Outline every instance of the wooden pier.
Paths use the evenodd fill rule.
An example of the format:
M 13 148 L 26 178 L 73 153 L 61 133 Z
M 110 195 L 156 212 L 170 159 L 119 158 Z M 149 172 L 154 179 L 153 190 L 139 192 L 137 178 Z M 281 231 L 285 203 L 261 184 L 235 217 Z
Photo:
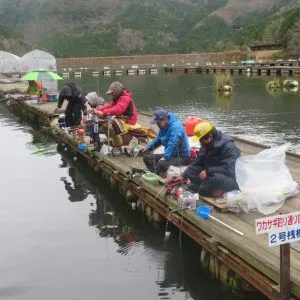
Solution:
M 247 75 L 268 76 L 293 76 L 300 75 L 300 66 L 294 65 L 281 65 L 269 64 L 265 65 L 259 64 L 254 65 L 224 65 L 202 66 L 188 66 L 166 67 L 164 70 L 165 73 L 186 74 L 204 74 L 208 75 L 223 74 L 227 73 L 233 75 L 242 75 L 249 74 Z
M 210 75 L 226 73 L 233 75 L 273 76 L 295 76 L 300 75 L 300 61 L 294 60 L 296 61 L 281 61 L 261 62 L 257 62 L 253 64 L 250 64 L 246 62 L 222 62 L 216 63 L 208 62 L 205 64 L 201 63 L 169 64 L 163 64 L 155 65 L 151 64 L 129 65 L 124 65 L 122 66 L 116 65 L 98 66 L 98 70 L 91 65 L 89 69 L 81 67 L 80 69 L 76 68 L 66 68 L 58 71 L 65 77 L 75 77 L 88 75 L 97 76 L 133 75 L 140 75 L 164 73 L 181 74 L 197 74 Z
M 163 222 L 167 219 L 195 241 L 202 247 L 201 258 L 202 263 L 206 262 L 208 267 L 217 279 L 221 280 L 232 288 L 237 287 L 250 290 L 256 289 L 271 299 L 280 299 L 279 292 L 280 288 L 279 283 L 280 268 L 279 257 L 279 247 L 268 247 L 266 235 L 255 235 L 255 220 L 264 216 L 258 212 L 252 212 L 245 214 L 236 214 L 228 212 L 221 212 L 214 208 L 213 215 L 222 221 L 243 232 L 245 236 L 240 236 L 211 220 L 204 220 L 198 217 L 194 211 L 189 211 L 170 213 L 172 209 L 180 208 L 179 204 L 171 197 L 165 197 L 165 188 L 161 186 L 154 186 L 148 183 L 141 178 L 132 176 L 131 167 L 144 168 L 141 157 L 134 158 L 125 155 L 119 156 L 95 156 L 89 153 L 78 150 L 77 142 L 58 128 L 57 116 L 52 113 L 56 105 L 55 103 L 40 104 L 34 104 L 18 100 L 11 99 L 8 104 L 12 111 L 19 115 L 25 116 L 30 122 L 37 122 L 47 131 L 51 133 L 55 138 L 77 156 L 82 156 L 95 171 L 99 172 L 99 176 L 103 176 L 112 187 L 119 190 L 130 203 L 134 202 L 148 216 L 150 221 Z M 300 247 L 296 242 L 291 248 L 291 292 L 294 298 L 300 299 Z M 295 181 L 300 182 L 300 154 L 288 153 L 286 159 L 286 163 Z M 256 153 L 266 148 L 262 145 L 236 138 L 235 142 L 241 150 L 243 155 Z M 300 210 L 300 196 L 286 200 L 284 205 L 276 214 Z M 138 123 L 148 126 L 150 119 L 147 115 L 140 113 Z M 207 204 L 204 198 L 200 197 L 200 205 Z

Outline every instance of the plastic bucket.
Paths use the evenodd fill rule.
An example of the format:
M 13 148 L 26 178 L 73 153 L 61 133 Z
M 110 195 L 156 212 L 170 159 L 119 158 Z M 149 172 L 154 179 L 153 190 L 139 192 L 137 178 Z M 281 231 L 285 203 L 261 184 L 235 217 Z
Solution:
M 82 151 L 86 150 L 88 147 L 87 145 L 83 144 L 78 144 L 78 149 Z
M 200 206 L 198 207 L 197 208 L 197 215 L 202 218 L 205 219 L 209 218 L 210 214 L 210 207 L 206 206 Z
M 201 122 L 203 122 L 203 120 L 197 117 L 190 117 L 186 119 L 184 123 L 185 129 L 188 136 L 194 136 L 194 129 L 197 124 Z
M 159 181 L 159 178 L 157 174 L 150 172 L 148 173 L 147 173 L 142 176 L 144 180 L 145 180 L 149 183 L 153 184 L 154 185 L 158 185 Z

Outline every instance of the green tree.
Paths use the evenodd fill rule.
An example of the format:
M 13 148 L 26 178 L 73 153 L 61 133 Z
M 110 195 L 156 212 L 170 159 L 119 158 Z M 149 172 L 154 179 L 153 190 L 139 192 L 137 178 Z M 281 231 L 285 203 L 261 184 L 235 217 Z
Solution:
M 299 21 L 297 22 L 296 22 L 293 29 L 289 31 L 288 36 L 289 34 L 289 41 L 287 47 L 287 52 L 291 55 L 295 56 L 300 57 L 300 21 Z

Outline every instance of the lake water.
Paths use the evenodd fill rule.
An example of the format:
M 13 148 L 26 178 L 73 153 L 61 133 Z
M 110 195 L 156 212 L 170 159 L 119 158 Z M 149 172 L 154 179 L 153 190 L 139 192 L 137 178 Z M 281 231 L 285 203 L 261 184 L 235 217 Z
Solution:
M 56 145 L 53 140 L 37 133 L 13 115 L 2 105 L 0 109 L 0 132 L 2 139 L 0 161 L 2 168 L 0 196 L 0 226 L 1 248 L 0 262 L 1 270 L 0 299 L 37 299 L 56 300 L 83 299 L 199 299 L 208 300 L 239 299 L 199 269 L 199 247 L 185 236 L 180 249 L 179 236 L 175 232 L 170 242 L 164 243 L 164 230 L 155 228 L 147 222 L 141 214 L 131 211 L 123 199 L 112 190 L 81 161 L 74 161 L 71 154 Z M 212 88 L 213 82 L 211 77 L 186 75 L 182 76 L 151 76 L 118 78 L 134 93 L 134 98 L 139 109 L 148 111 L 157 106 L 167 107 L 177 112 L 183 117 L 196 114 L 211 121 L 219 127 L 237 135 L 270 144 L 276 144 L 289 141 L 295 151 L 300 149 L 299 142 L 299 94 L 293 95 L 282 94 L 274 98 L 265 92 L 265 78 L 252 79 L 238 78 L 232 98 L 217 98 Z M 113 78 L 101 77 L 77 80 L 89 91 L 100 89 L 103 93 Z
M 102 77 L 76 79 L 76 82 L 88 91 L 100 91 L 100 95 L 105 96 L 105 92 L 111 82 L 117 80 L 122 82 L 133 94 L 135 102 L 140 111 L 149 111 L 158 106 L 167 108 L 178 113 L 183 121 L 188 116 L 198 116 L 211 122 L 220 129 L 228 132 L 233 135 L 268 145 L 276 145 L 287 142 L 291 143 L 290 151 L 300 152 L 300 90 L 296 93 L 289 93 L 282 90 L 274 95 L 269 94 L 266 90 L 265 85 L 272 77 L 250 77 L 242 76 L 234 77 L 234 90 L 230 98 L 216 92 L 213 77 L 201 75 L 147 75 L 145 76 Z

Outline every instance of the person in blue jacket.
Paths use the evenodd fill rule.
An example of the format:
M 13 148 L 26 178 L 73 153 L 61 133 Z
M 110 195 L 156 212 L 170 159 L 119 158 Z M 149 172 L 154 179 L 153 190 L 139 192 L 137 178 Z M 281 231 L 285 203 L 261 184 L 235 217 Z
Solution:
M 178 118 L 176 114 L 167 111 L 161 108 L 154 110 L 152 124 L 157 124 L 159 128 L 159 133 L 153 141 L 147 144 L 143 150 L 144 153 L 143 160 L 149 170 L 165 178 L 169 166 L 182 166 L 190 163 L 190 149 L 186 132 L 184 126 Z M 150 154 L 151 151 L 160 146 L 160 145 L 164 145 L 164 154 Z
M 196 125 L 194 131 L 195 135 L 193 142 L 199 141 L 201 146 L 200 150 L 197 157 L 187 169 L 175 179 L 189 178 L 191 182 L 190 188 L 201 195 L 211 197 L 221 197 L 226 192 L 240 189 L 236 181 L 235 170 L 235 164 L 237 159 L 240 155 L 240 150 L 234 143 L 233 139 L 229 137 L 226 133 L 219 131 L 208 122 L 204 121 Z

